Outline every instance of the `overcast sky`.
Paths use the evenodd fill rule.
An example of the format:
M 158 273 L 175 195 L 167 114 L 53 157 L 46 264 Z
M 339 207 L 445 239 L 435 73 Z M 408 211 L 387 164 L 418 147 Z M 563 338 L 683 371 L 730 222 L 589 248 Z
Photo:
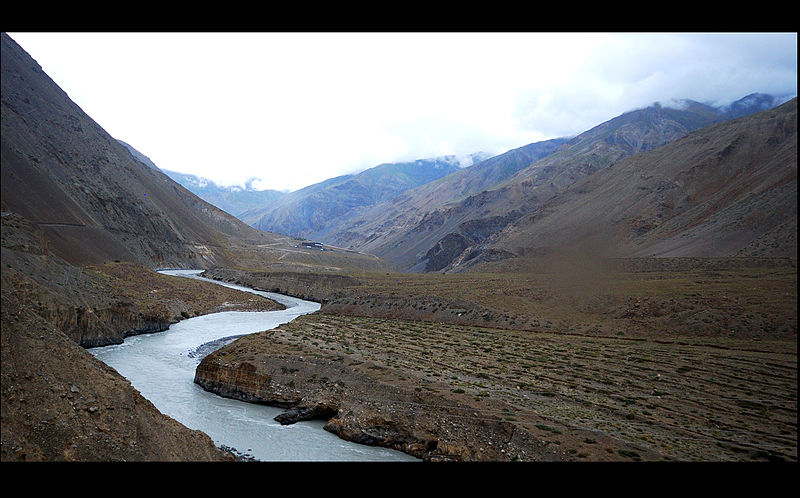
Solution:
M 383 163 L 484 151 L 496 154 L 544 139 L 575 135 L 634 108 L 681 98 L 723 104 L 755 92 L 795 96 L 797 91 L 797 34 L 576 33 L 11 33 L 12 37 L 76 103 L 114 137 L 131 144 L 161 168 L 207 177 L 222 185 L 241 184 L 251 177 L 262 178 L 261 188 L 292 190 L 338 175 L 355 172 Z

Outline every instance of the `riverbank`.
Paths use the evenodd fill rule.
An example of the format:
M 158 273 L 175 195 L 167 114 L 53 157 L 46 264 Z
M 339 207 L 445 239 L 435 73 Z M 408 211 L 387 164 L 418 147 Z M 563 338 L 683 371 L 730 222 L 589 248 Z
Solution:
M 534 333 L 405 321 L 314 314 L 300 318 L 276 329 L 244 337 L 206 357 L 197 369 L 195 382 L 221 396 L 287 408 L 280 420 L 287 423 L 314 417 L 327 420 L 326 429 L 348 440 L 394 448 L 429 461 L 721 461 L 796 460 L 795 418 L 796 354 L 782 341 L 759 342 L 758 349 L 720 347 L 704 341 L 678 343 Z

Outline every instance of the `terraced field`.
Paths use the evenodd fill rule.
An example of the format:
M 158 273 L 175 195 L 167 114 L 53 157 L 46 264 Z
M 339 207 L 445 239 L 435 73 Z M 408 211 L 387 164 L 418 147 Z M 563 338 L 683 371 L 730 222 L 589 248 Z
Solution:
M 316 349 L 323 356 L 336 358 L 380 381 L 435 392 L 456 394 L 480 409 L 479 417 L 497 416 L 535 431 L 552 444 L 559 444 L 578 459 L 591 457 L 598 439 L 584 436 L 588 432 L 611 437 L 682 461 L 797 460 L 797 351 L 784 341 L 761 342 L 755 350 L 751 343 L 730 341 L 715 346 L 699 341 L 657 341 L 515 331 L 388 319 L 316 315 L 302 318 L 275 331 L 272 339 Z M 508 408 L 485 409 L 499 401 Z M 567 437 L 581 433 L 583 438 Z

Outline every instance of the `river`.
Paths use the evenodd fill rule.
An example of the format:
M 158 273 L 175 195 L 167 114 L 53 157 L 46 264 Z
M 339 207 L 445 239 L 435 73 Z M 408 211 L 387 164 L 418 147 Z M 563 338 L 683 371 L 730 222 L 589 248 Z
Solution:
M 319 310 L 320 304 L 273 293 L 263 292 L 199 277 L 200 270 L 160 270 L 161 273 L 203 280 L 267 297 L 286 306 L 286 310 L 266 312 L 222 312 L 186 319 L 170 326 L 165 332 L 127 337 L 122 344 L 89 349 L 93 355 L 115 369 L 162 412 L 190 428 L 199 430 L 209 435 L 217 446 L 234 448 L 246 457 L 260 461 L 414 461 L 418 459 L 398 451 L 347 442 L 324 430 L 322 421 L 309 421 L 283 426 L 272 419 L 283 411 L 278 408 L 232 400 L 207 392 L 194 383 L 195 370 L 203 355 L 233 340 L 235 336 L 253 333 L 274 328 L 299 316 Z

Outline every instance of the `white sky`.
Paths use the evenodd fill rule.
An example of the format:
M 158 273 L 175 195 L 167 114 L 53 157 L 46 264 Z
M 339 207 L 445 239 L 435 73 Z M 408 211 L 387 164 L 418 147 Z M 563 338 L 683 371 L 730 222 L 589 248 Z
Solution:
M 132 145 L 161 168 L 203 176 L 225 185 L 240 184 L 252 177 L 262 178 L 261 188 L 292 190 L 339 175 L 358 171 L 383 163 L 481 151 L 498 153 L 548 138 L 574 135 L 637 107 L 684 98 L 717 103 L 727 103 L 754 92 L 796 96 L 797 80 L 797 34 L 577 33 L 62 33 L 8 33 L 80 107 L 113 136 Z

